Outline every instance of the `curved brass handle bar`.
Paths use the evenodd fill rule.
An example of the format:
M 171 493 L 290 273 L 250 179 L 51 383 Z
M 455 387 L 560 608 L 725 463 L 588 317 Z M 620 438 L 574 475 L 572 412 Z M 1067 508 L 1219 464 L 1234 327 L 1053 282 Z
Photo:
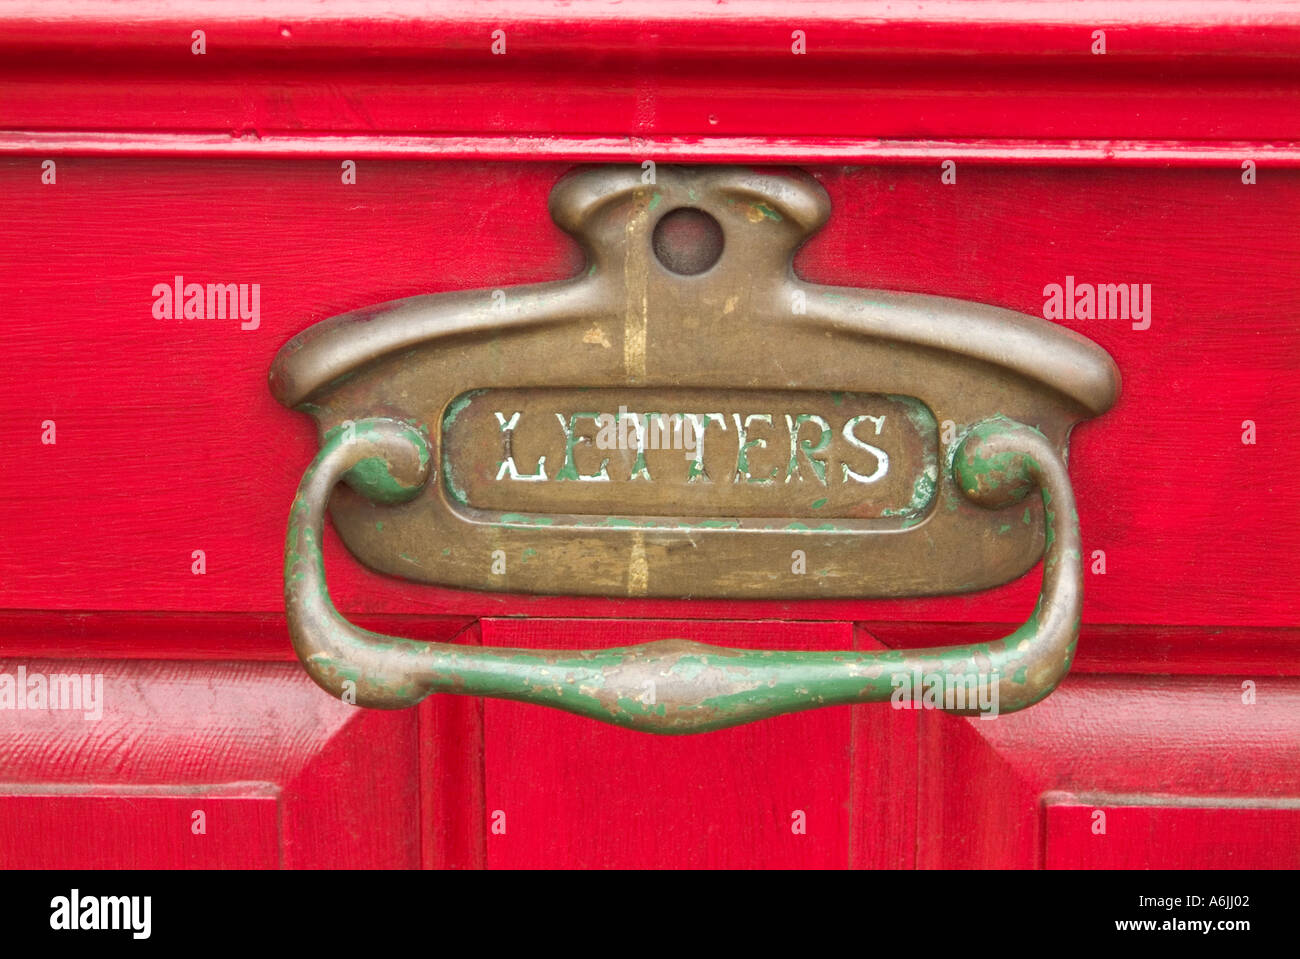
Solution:
M 372 500 L 393 504 L 414 497 L 433 473 L 426 437 L 412 425 L 390 419 L 369 419 L 331 432 L 302 480 L 291 514 L 286 547 L 285 591 L 288 622 L 297 654 L 318 685 L 361 706 L 396 709 L 413 705 L 431 693 L 453 693 L 509 699 L 546 705 L 625 727 L 670 734 L 710 731 L 785 713 L 838 704 L 911 700 L 965 714 L 1015 711 L 1048 696 L 1068 671 L 1074 654 L 1080 620 L 1082 571 L 1077 516 L 1065 464 L 1051 443 L 1035 429 L 1000 417 L 981 422 L 964 437 L 951 464 L 960 487 L 971 500 L 993 509 L 1011 505 L 1038 486 L 1047 519 L 1042 591 L 1030 620 L 1005 638 L 983 644 L 881 652 L 743 650 L 674 639 L 613 649 L 558 651 L 488 648 L 409 640 L 370 632 L 352 625 L 336 611 L 328 592 L 320 546 L 324 513 L 332 487 L 341 479 Z

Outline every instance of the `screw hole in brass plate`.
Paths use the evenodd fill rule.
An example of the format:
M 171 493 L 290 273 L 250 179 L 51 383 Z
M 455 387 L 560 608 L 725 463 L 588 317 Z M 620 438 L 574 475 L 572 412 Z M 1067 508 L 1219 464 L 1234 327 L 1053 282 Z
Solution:
M 679 275 L 698 275 L 710 269 L 720 258 L 724 243 L 722 230 L 717 220 L 709 214 L 696 208 L 682 207 L 673 210 L 664 215 L 655 226 L 652 240 L 655 256 L 666 269 Z

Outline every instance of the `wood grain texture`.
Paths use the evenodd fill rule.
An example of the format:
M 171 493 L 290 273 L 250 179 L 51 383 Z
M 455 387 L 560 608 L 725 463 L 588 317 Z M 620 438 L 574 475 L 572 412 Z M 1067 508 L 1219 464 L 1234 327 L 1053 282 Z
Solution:
M 9 129 L 223 131 L 233 140 L 289 131 L 318 134 L 357 131 L 647 136 L 792 135 L 809 137 L 1236 138 L 1281 141 L 1300 138 L 1300 99 L 1290 62 L 1300 44 L 1294 8 L 1284 3 L 1072 3 L 1059 0 L 982 4 L 800 3 L 764 0 L 723 4 L 518 1 L 484 7 L 468 2 L 393 2 L 345 12 L 309 2 L 278 5 L 273 16 L 259 3 L 179 4 L 167 7 L 79 0 L 54 13 L 34 0 L 0 7 L 0 84 L 13 95 L 6 108 Z M 192 55 L 190 35 L 197 28 L 209 35 L 206 54 Z M 1092 55 L 1093 30 L 1108 30 L 1106 55 Z M 792 54 L 793 31 L 803 30 L 807 54 Z M 492 54 L 494 30 L 504 31 L 506 53 Z M 1174 70 L 1179 95 L 1168 95 Z
M 919 749 L 919 712 L 867 705 L 853 706 L 849 855 L 852 869 L 913 869 L 916 864 L 917 837 L 918 769 L 922 759 Z M 855 649 L 884 648 L 876 636 L 859 627 L 855 629 Z
M 0 604 L 14 608 L 277 612 L 284 512 L 314 444 L 306 419 L 275 407 L 264 385 L 268 360 L 287 337 L 328 314 L 412 293 L 557 278 L 578 269 L 579 254 L 545 217 L 545 195 L 564 165 L 365 163 L 357 187 L 342 187 L 334 164 L 310 161 L 63 161 L 58 185 L 42 187 L 34 160 L 7 160 L 0 167 L 14 213 L 0 225 L 6 285 L 40 323 L 8 321 L 8 362 L 23 373 L 0 386 L 0 420 L 19 463 L 0 480 L 0 521 L 7 532 L 0 562 Z M 1300 489 L 1290 482 L 1285 439 L 1300 415 L 1300 337 L 1282 305 L 1296 298 L 1296 174 L 1281 171 L 1248 188 L 1230 171 L 971 169 L 952 188 L 940 185 L 936 170 L 893 167 L 817 170 L 835 204 L 831 224 L 802 251 L 796 265 L 809 279 L 945 294 L 1041 313 L 1044 286 L 1072 275 L 1086 282 L 1151 282 L 1152 328 L 1136 332 L 1124 321 L 1064 321 L 1110 349 L 1126 378 L 1117 409 L 1076 431 L 1070 458 L 1087 552 L 1105 550 L 1108 573 L 1087 577 L 1085 623 L 1295 627 L 1300 585 L 1282 560 L 1300 533 Z M 726 618 L 1017 622 L 1031 607 L 1038 576 L 971 596 L 892 602 L 752 603 L 598 600 L 490 595 L 412 587 L 367 573 L 329 535 L 326 562 L 341 607 L 352 612 Z M 197 280 L 262 284 L 262 325 L 249 333 L 228 321 L 159 321 L 151 316 L 152 286 L 179 273 Z M 58 423 L 58 445 L 40 444 L 41 422 Z M 191 574 L 192 550 L 207 551 L 207 574 Z M 1257 444 L 1241 444 L 1243 420 L 1257 422 Z M 33 509 L 33 477 L 39 478 L 40 506 Z
M 419 761 L 416 714 L 358 710 L 324 695 L 294 663 L 169 663 L 146 661 L 0 660 L 3 674 L 103 674 L 104 707 L 101 720 L 87 719 L 83 711 L 0 709 L 0 868 L 361 867 L 417 866 L 420 862 Z M 196 810 L 204 814 L 206 833 L 193 832 Z
M 835 707 L 782 717 L 699 736 L 669 737 L 635 734 L 576 716 L 505 701 L 487 700 L 484 707 L 485 780 L 488 864 L 493 867 L 724 868 L 847 867 L 853 737 L 851 707 Z M 802 648 L 839 645 L 852 649 L 853 632 L 845 626 L 797 623 L 604 622 L 494 619 L 483 624 L 483 643 L 531 648 L 621 645 L 675 636 L 732 644 Z M 503 823 L 504 832 L 492 832 L 494 823 Z
M 1129 626 L 1094 624 L 1083 627 L 1070 673 L 1127 673 L 1173 675 L 1209 675 L 1300 676 L 1300 661 L 1295 654 L 1300 635 L 1297 629 L 1248 627 Z M 934 644 L 939 636 L 966 642 L 988 642 L 1002 637 L 1007 630 L 1005 624 L 874 622 L 860 624 L 885 646 L 896 649 L 920 648 Z
M 1181 868 L 1198 865 L 1265 865 L 1295 862 L 1294 809 L 1300 790 L 1300 682 L 1293 678 L 1258 679 L 1253 704 L 1243 703 L 1243 676 L 1183 677 L 1070 676 L 1050 697 L 1031 709 L 992 720 L 964 719 L 925 711 L 921 716 L 921 745 L 918 865 L 923 868 L 1035 868 L 1054 863 Z M 1211 821 L 1220 829 L 1241 832 L 1216 844 L 1192 831 Z M 1106 833 L 1093 833 L 1093 810 L 1106 811 Z M 1181 853 L 1170 838 L 1178 834 L 1201 849 Z M 1062 804 L 1088 807 L 1088 815 L 1053 809 Z M 1267 822 L 1277 822 L 1280 833 L 1270 837 Z M 1183 811 L 1202 807 L 1218 809 L 1213 814 Z
M 483 700 L 471 697 L 453 696 L 431 696 L 419 705 L 421 861 L 423 868 L 477 869 L 486 867 L 486 818 L 484 792 L 484 767 Z M 476 645 L 481 641 L 480 630 L 477 624 L 460 636 L 460 641 Z
M 72 795 L 38 787 L 30 791 L 0 792 L 0 864 L 6 869 L 263 869 L 278 868 L 282 861 L 279 837 L 279 807 L 275 788 L 249 783 L 226 794 L 213 789 L 198 793 L 172 787 L 149 790 L 98 786 Z M 204 834 L 194 834 L 195 812 L 202 812 Z
M 1050 869 L 1295 869 L 1300 867 L 1300 801 L 1252 805 L 1248 802 L 1219 805 L 1163 805 L 1155 798 L 1148 805 L 1119 797 L 1097 796 L 1088 804 L 1067 799 L 1047 801 L 1044 808 L 1045 866 Z M 1105 834 L 1093 831 L 1097 810 L 1105 811 Z
M 3 652 L 12 657 L 41 657 L 56 651 L 62 658 L 183 660 L 296 661 L 284 613 L 179 613 L 27 610 L 0 610 L 0 633 Z M 429 641 L 465 641 L 473 621 L 463 617 L 363 614 L 354 618 L 358 626 L 375 631 Z

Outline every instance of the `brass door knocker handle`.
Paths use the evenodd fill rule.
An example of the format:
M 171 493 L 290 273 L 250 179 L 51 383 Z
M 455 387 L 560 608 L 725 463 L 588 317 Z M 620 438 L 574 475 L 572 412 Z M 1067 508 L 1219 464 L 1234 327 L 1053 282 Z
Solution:
M 293 505 L 285 554 L 286 607 L 295 650 L 319 685 L 364 707 L 403 708 L 439 691 L 545 704 L 629 728 L 666 733 L 705 731 L 822 705 L 894 700 L 985 716 L 1025 708 L 1050 693 L 1069 669 L 1078 635 L 1082 592 L 1079 529 L 1064 457 L 1073 425 L 1110 408 L 1118 397 L 1119 373 L 1104 349 L 1037 316 L 942 297 L 814 284 L 795 274 L 792 256 L 830 215 L 829 197 L 809 175 L 724 167 L 660 167 L 655 184 L 643 184 L 638 168 L 606 167 L 566 175 L 551 192 L 551 215 L 586 251 L 588 266 L 576 277 L 551 283 L 411 297 L 322 321 L 287 343 L 271 368 L 271 389 L 283 404 L 314 416 L 322 442 Z M 358 629 L 338 613 L 328 596 L 320 546 L 326 508 L 345 546 L 367 566 L 381 573 L 455 588 L 569 595 L 760 598 L 898 597 L 969 592 L 1009 582 L 1043 559 L 1043 586 L 1026 624 L 997 642 L 889 652 L 741 650 L 676 639 L 586 652 L 494 649 L 407 640 Z
M 286 548 L 285 595 L 290 631 L 297 654 L 315 681 L 328 691 L 365 707 L 400 708 L 414 705 L 431 693 L 452 693 L 509 699 L 548 706 L 641 731 L 676 734 L 715 730 L 789 712 L 834 705 L 888 701 L 906 686 L 921 700 L 912 678 L 939 676 L 938 707 L 965 714 L 1009 712 L 1032 705 L 1052 691 L 1069 670 L 1078 634 L 1082 593 L 1079 531 L 1073 496 L 1064 462 L 1042 434 L 1022 424 L 996 419 L 977 424 L 960 442 L 951 468 L 962 493 L 984 508 L 1003 509 L 1021 500 L 1031 488 L 1039 488 L 1047 518 L 1043 584 L 1036 607 L 1026 623 L 1006 637 L 989 643 L 888 652 L 744 650 L 676 639 L 600 650 L 556 651 L 472 647 L 391 637 L 355 627 L 335 609 L 328 591 L 320 545 L 328 496 L 340 479 L 376 503 L 401 503 L 416 495 L 435 473 L 427 438 L 418 428 L 396 420 L 375 418 L 332 431 L 303 478 L 292 509 Z

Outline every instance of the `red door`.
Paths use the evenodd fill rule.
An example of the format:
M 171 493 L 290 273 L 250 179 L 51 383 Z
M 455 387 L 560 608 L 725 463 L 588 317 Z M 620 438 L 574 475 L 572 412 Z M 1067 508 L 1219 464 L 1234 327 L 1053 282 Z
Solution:
M 944 6 L 862 17 L 846 9 L 789 22 L 761 4 L 668 15 L 653 3 L 603 18 L 567 19 L 522 2 L 490 21 L 299 18 L 274 24 L 235 7 L 136 20 L 91 4 L 56 29 L 17 8 L 0 28 L 0 281 L 7 307 L 0 417 L 12 463 L 0 481 L 0 668 L 15 695 L 0 711 L 0 864 L 7 866 L 392 866 L 1258 867 L 1300 866 L 1300 682 L 1296 673 L 1300 499 L 1287 444 L 1300 421 L 1300 231 L 1300 103 L 1294 73 L 1300 22 L 1263 8 L 1256 23 L 1230 29 L 1217 4 L 1173 22 L 1157 11 L 1118 25 L 1085 3 L 1043 23 L 1015 4 L 977 15 Z M 584 253 L 547 214 L 550 188 L 577 163 L 798 165 L 825 187 L 833 214 L 794 261 L 808 282 L 948 296 L 1047 318 L 1103 346 L 1124 376 L 1118 405 L 1072 433 L 1068 462 L 1084 541 L 1084 623 L 1070 677 L 1039 705 L 992 721 L 877 705 L 827 707 L 697 736 L 657 737 L 514 701 L 437 696 L 402 712 L 358 709 L 320 691 L 295 658 L 285 627 L 282 575 L 286 515 L 318 440 L 307 418 L 279 407 L 266 384 L 272 357 L 292 337 L 323 318 L 406 296 L 560 280 L 585 270 Z M 980 642 L 1004 635 L 1030 615 L 1042 570 L 982 592 L 913 600 L 640 599 L 484 593 L 413 584 L 365 570 L 330 529 L 323 548 L 336 605 L 361 626 L 412 638 L 509 647 L 578 649 L 682 638 L 745 648 L 876 650 Z M 180 282 L 245 286 L 239 315 L 159 316 L 155 287 Z M 1147 289 L 1144 309 L 1104 319 L 1081 307 L 1053 315 L 1051 286 Z

